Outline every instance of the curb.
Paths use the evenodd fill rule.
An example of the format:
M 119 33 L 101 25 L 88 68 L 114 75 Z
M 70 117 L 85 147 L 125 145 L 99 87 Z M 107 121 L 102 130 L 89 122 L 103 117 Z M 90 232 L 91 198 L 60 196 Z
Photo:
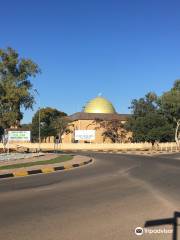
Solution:
M 9 173 L 4 174 L 0 174 L 0 179 L 2 179 L 14 177 L 23 177 L 31 175 L 39 174 L 52 173 L 58 171 L 68 170 L 71 169 L 85 165 L 86 165 L 92 162 L 93 161 L 91 158 L 90 160 L 77 164 L 73 164 L 64 166 L 50 167 L 43 167 L 39 169 L 25 171 L 25 170 Z

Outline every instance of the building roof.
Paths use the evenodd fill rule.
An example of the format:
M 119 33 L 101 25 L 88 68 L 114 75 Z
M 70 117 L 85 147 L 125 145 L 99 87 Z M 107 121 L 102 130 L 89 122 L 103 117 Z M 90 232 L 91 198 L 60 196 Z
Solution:
M 90 100 L 85 106 L 83 110 L 83 112 L 88 113 L 105 113 L 114 114 L 116 113 L 115 109 L 113 105 L 110 101 L 103 97 L 99 96 L 97 97 L 96 97 Z
M 121 114 L 113 113 L 115 114 L 103 113 L 92 113 L 80 112 L 76 112 L 78 113 L 74 113 L 74 114 L 69 116 L 69 117 L 72 121 L 81 120 L 95 120 L 97 119 L 109 121 L 114 120 L 127 121 L 127 119 L 132 115 L 130 114 Z

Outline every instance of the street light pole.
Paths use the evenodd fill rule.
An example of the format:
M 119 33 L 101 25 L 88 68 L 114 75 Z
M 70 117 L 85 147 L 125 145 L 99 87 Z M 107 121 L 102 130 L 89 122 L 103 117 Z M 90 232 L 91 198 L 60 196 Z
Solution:
M 38 121 L 38 134 L 39 148 L 38 146 L 39 150 L 38 149 L 39 153 L 41 149 L 41 119 L 40 110 L 41 112 L 40 103 L 40 96 L 39 92 L 35 89 L 34 88 L 34 92 L 38 95 L 39 99 L 39 106 Z
M 40 108 L 39 106 L 39 151 L 40 153 L 41 147 L 41 122 L 40 121 L 41 121 Z

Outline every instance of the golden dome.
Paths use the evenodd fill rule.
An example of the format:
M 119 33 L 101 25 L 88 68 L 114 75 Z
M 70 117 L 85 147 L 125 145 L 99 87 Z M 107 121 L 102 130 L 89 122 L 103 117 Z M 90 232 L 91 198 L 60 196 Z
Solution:
M 115 108 L 113 106 L 111 102 L 104 98 L 100 96 L 97 97 L 91 100 L 86 104 L 84 108 L 84 112 L 89 113 L 107 113 L 112 114 L 116 113 Z

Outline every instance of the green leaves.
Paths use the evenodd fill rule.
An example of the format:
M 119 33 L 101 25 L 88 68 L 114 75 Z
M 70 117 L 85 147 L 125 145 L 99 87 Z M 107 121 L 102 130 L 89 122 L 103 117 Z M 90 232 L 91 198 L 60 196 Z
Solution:
M 29 59 L 19 58 L 19 54 L 12 48 L 8 47 L 6 50 L 0 49 L 0 125 L 6 128 L 16 124 L 16 120 L 21 120 L 23 116 L 21 111 L 21 107 L 27 109 L 32 108 L 35 101 L 32 92 L 32 84 L 30 80 L 31 78 L 36 76 L 40 71 L 38 65 Z
M 57 119 L 61 119 L 62 117 L 67 116 L 67 114 L 56 109 L 48 107 L 40 109 L 36 112 L 32 120 L 32 136 L 33 140 L 38 140 L 39 132 L 39 125 L 40 123 L 41 132 L 41 138 L 44 139 L 42 138 L 46 139 L 47 137 L 54 136 L 58 135 L 58 124 L 56 125 L 54 124 L 55 120 L 57 124 Z M 65 127 L 63 126 L 62 126 L 63 128 Z M 40 119 L 40 122 L 39 121 Z
M 171 120 L 175 120 L 177 122 L 180 117 L 180 80 L 177 80 L 174 84 L 173 88 L 169 91 L 164 93 L 160 98 L 160 105 L 162 113 L 163 113 Z
M 180 149 L 180 80 L 176 80 L 173 87 L 170 91 L 164 93 L 160 98 L 160 105 L 161 111 L 169 120 L 169 121 L 174 123 L 175 129 L 175 140 L 177 144 L 177 145 Z
M 155 93 L 151 92 L 149 92 L 144 98 L 140 98 L 139 100 L 136 99 L 132 100 L 132 102 L 130 108 L 133 112 L 134 116 L 144 116 L 148 113 L 150 112 L 154 112 L 155 108 L 156 110 L 158 105 L 157 100 L 157 95 Z
M 136 142 L 145 142 L 145 141 L 153 143 L 156 141 L 162 142 L 171 141 L 173 140 L 173 131 L 174 133 L 173 125 L 172 123 L 168 121 L 168 119 L 162 112 L 158 103 L 158 97 L 153 93 L 149 93 L 143 98 L 138 99 L 140 100 L 133 100 L 131 106 L 132 112 L 133 114 L 126 124 L 125 127 L 127 130 L 132 132 L 133 136 L 133 141 Z

